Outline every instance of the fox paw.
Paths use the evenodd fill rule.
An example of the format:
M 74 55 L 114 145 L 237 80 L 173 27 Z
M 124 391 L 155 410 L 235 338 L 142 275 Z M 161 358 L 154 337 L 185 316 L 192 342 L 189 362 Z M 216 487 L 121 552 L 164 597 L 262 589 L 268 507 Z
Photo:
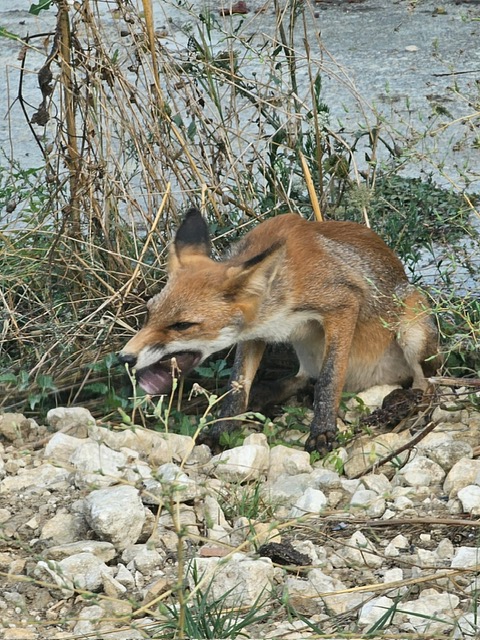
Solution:
M 327 455 L 336 445 L 336 433 L 332 432 L 320 432 L 318 433 L 311 433 L 307 439 L 305 445 L 305 450 L 310 453 L 313 452 L 318 452 L 323 457 Z

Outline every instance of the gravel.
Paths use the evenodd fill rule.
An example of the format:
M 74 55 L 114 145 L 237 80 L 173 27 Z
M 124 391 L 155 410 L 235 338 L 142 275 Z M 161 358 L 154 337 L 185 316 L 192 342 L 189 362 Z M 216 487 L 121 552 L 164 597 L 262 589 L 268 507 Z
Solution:
M 44 426 L 17 414 L 4 414 L 0 423 L 0 458 L 5 475 L 0 481 L 0 569 L 1 573 L 0 610 L 5 638 L 44 640 L 84 633 L 125 638 L 165 637 L 166 609 L 158 604 L 175 605 L 179 576 L 212 599 L 226 598 L 224 605 L 267 611 L 266 621 L 253 623 L 245 630 L 250 638 L 308 638 L 315 631 L 362 634 L 379 625 L 390 634 L 414 633 L 459 638 L 476 636 L 475 598 L 478 582 L 477 516 L 480 511 L 480 471 L 474 445 L 480 435 L 479 399 L 461 403 L 465 390 L 444 389 L 434 405 L 443 407 L 454 401 L 459 409 L 456 417 L 432 409 L 425 420 L 434 419 L 436 427 L 388 465 L 381 462 L 386 434 L 375 432 L 355 438 L 325 461 L 309 462 L 304 451 L 281 443 L 271 447 L 263 433 L 252 433 L 243 444 L 223 454 L 228 473 L 219 473 L 220 461 L 186 436 L 156 433 L 138 427 L 113 430 L 97 423 L 86 410 L 61 409 L 70 422 L 69 435 L 61 432 L 65 425 L 50 414 Z M 163 438 L 170 448 L 170 461 L 159 463 L 151 453 Z M 395 435 L 403 446 L 414 438 L 411 427 Z M 80 451 L 95 451 L 89 465 L 77 465 Z M 266 555 L 274 548 L 274 561 L 257 553 L 260 546 Z M 357 463 L 351 473 L 350 460 L 364 461 L 363 473 Z M 377 455 L 378 466 L 371 472 L 368 468 Z M 291 429 L 285 435 L 298 438 L 299 433 Z M 289 566 L 295 557 L 302 565 Z M 11 431 L 17 421 L 23 428 Z

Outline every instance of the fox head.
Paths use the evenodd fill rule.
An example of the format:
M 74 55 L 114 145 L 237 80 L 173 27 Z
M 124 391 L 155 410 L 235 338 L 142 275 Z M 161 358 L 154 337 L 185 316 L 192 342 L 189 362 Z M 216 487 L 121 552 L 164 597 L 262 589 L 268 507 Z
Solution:
M 129 365 L 135 372 L 137 381 L 146 392 L 155 395 L 169 393 L 172 387 L 172 375 L 185 375 L 213 353 L 233 345 L 243 339 L 251 339 L 249 328 L 255 323 L 261 304 L 275 277 L 283 247 L 278 243 L 243 261 L 240 256 L 218 263 L 210 257 L 210 240 L 207 226 L 199 210 L 192 207 L 187 213 L 177 232 L 169 256 L 167 285 L 147 303 L 147 319 L 145 325 L 125 346 L 119 355 L 120 361 Z

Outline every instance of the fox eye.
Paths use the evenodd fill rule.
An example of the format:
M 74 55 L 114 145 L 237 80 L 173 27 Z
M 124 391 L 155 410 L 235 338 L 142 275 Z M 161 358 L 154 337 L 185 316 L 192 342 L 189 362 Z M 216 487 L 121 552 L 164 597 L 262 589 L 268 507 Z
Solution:
M 169 330 L 182 331 L 186 330 L 191 327 L 198 324 L 199 323 L 193 322 L 183 321 L 185 322 L 177 322 L 172 324 L 167 327 Z

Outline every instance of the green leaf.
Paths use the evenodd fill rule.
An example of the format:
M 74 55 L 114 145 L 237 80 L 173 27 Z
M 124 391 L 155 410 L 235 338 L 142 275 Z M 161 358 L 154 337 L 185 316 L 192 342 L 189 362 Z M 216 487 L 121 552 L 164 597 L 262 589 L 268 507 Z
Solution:
M 13 383 L 13 384 L 17 383 L 17 377 L 15 374 L 11 373 L 6 373 L 1 375 L 0 376 L 0 383 Z
M 20 36 L 9 31 L 5 28 L 4 27 L 0 27 L 0 37 L 4 37 L 18 41 L 23 41 L 23 40 Z
M 30 13 L 34 15 L 39 15 L 40 11 L 49 9 L 52 3 L 52 0 L 40 0 L 37 4 L 33 3 L 30 7 L 29 12 Z

